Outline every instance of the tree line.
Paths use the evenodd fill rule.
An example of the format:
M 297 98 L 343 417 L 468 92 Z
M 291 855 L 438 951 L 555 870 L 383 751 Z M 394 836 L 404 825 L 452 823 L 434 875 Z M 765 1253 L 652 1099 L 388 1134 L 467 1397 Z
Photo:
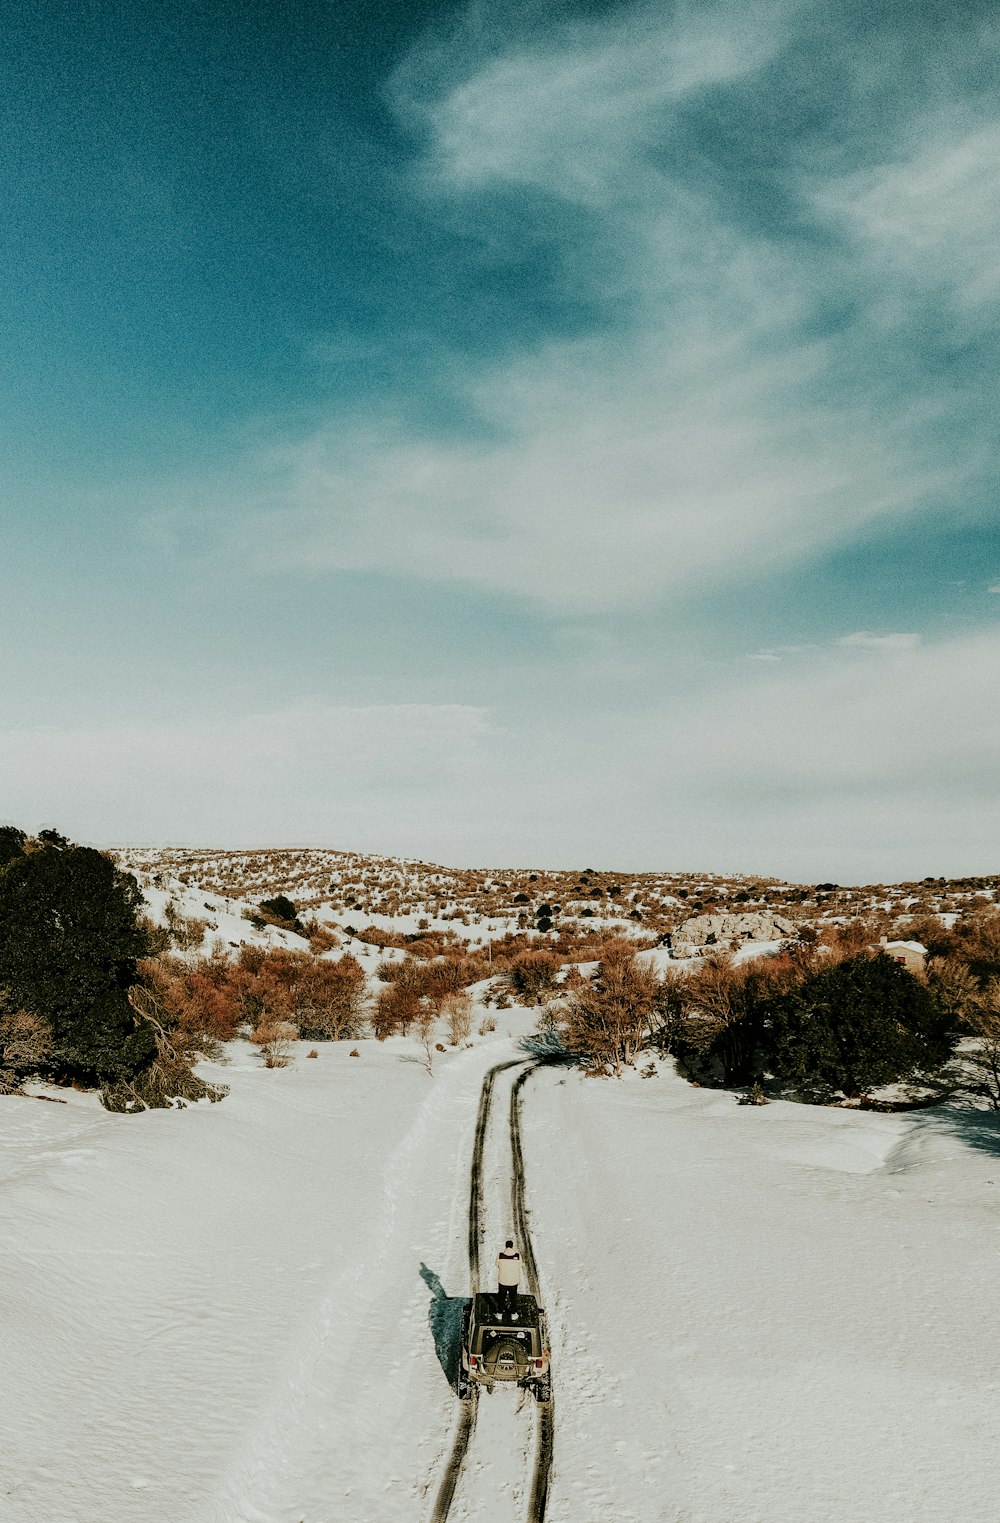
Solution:
M 990 904 L 947 931 L 937 922 L 919 927 L 934 951 L 924 975 L 911 973 L 876 946 L 863 944 L 872 934 L 857 922 L 822 943 L 807 939 L 777 954 L 737 964 L 726 954 L 707 957 L 691 971 L 669 970 L 664 977 L 622 945 L 612 948 L 590 978 L 549 1007 L 548 1024 L 563 1048 L 597 1073 L 618 1074 L 647 1047 L 674 1057 L 679 1072 L 695 1084 L 736 1088 L 756 1086 L 806 1101 L 857 1100 L 890 1085 L 907 1084 L 930 1101 L 958 1093 L 974 1096 L 1000 1111 L 1000 911 Z

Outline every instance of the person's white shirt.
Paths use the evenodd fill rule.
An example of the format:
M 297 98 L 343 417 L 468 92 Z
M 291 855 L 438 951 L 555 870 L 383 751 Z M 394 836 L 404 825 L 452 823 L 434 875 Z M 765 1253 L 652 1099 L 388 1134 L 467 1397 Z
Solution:
M 504 1249 L 498 1254 L 496 1262 L 497 1263 L 498 1285 L 515 1288 L 519 1285 L 521 1268 L 520 1254 L 514 1249 Z

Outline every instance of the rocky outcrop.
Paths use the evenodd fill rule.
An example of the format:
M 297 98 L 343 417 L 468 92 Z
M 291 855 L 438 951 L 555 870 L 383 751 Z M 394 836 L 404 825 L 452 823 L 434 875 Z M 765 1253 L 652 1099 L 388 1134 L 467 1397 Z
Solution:
M 672 940 L 674 952 L 681 952 L 683 948 L 700 949 L 713 946 L 728 948 L 747 941 L 771 942 L 797 935 L 797 925 L 785 917 L 764 911 L 730 914 L 698 915 L 687 920 L 673 932 Z

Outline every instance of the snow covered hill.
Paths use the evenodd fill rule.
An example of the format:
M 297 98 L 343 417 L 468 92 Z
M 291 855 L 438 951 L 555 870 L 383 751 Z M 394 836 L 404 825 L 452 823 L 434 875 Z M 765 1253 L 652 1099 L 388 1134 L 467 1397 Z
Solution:
M 528 1021 L 512 1011 L 508 1029 L 437 1057 L 432 1078 L 409 1039 L 320 1045 L 318 1058 L 268 1072 L 238 1042 L 220 1075 L 232 1090 L 224 1104 L 126 1117 L 102 1112 L 93 1096 L 70 1093 L 67 1105 L 0 1097 L 0 1242 L 3 1246 L 0 1521 L 17 1523 L 427 1523 L 457 1410 L 435 1343 L 441 1299 L 467 1295 L 468 1164 L 482 1075 L 518 1052 L 510 1036 Z M 532 1232 L 552 1327 L 557 1418 L 550 1523 L 968 1523 L 994 1515 L 993 1457 L 1000 1442 L 1000 1351 L 990 1320 L 1000 1236 L 1000 1139 L 988 1116 L 886 1116 L 781 1104 L 740 1109 L 729 1094 L 696 1090 L 667 1073 L 615 1083 L 556 1069 L 536 1072 L 525 1089 L 523 1134 Z M 483 1395 L 483 1422 L 450 1517 L 494 1523 L 523 1515 L 523 1456 L 508 1453 L 517 1393 Z M 486 1148 L 494 1163 L 488 1234 L 506 1230 L 505 1158 L 499 1141 Z

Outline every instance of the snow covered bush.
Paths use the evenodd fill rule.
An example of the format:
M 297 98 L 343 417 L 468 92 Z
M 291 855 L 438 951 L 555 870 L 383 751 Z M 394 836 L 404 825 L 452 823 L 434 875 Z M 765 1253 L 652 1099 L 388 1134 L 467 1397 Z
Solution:
M 986 1100 L 993 1111 L 1000 1111 L 1000 979 L 991 979 L 970 1015 L 969 1023 L 976 1039 L 974 1046 L 964 1055 L 969 1075 L 965 1083 L 966 1091 Z

